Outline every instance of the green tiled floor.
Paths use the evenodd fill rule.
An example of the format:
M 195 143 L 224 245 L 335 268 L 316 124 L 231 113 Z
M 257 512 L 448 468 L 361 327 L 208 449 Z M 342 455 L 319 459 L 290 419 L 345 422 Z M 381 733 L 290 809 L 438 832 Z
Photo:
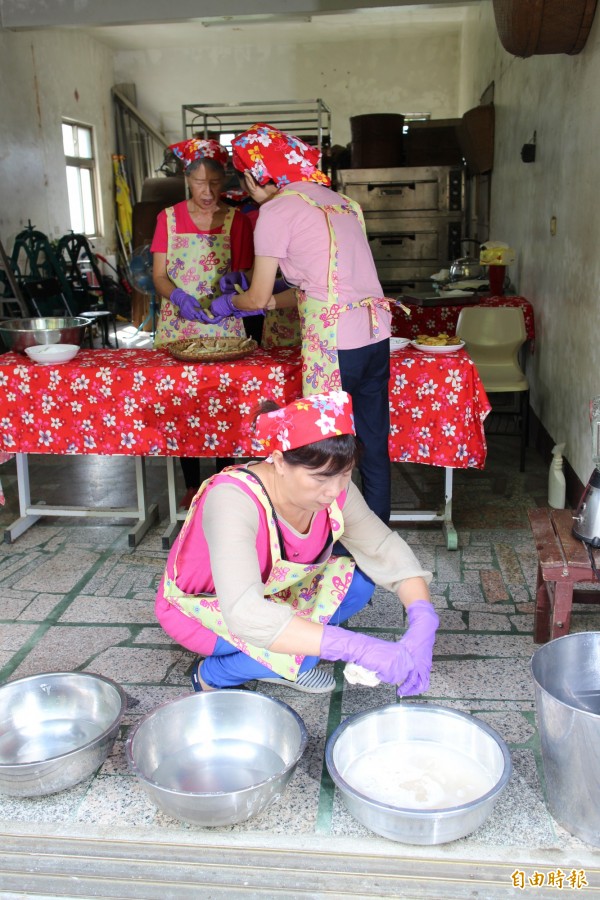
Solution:
M 327 737 L 346 715 L 396 701 L 394 689 L 384 685 L 371 689 L 347 685 L 336 663 L 337 690 L 331 696 L 313 696 L 272 685 L 248 686 L 284 700 L 302 716 L 310 736 L 307 749 L 283 798 L 247 824 L 216 830 L 184 825 L 159 812 L 127 770 L 123 744 L 132 725 L 157 705 L 190 691 L 191 654 L 174 644 L 155 623 L 152 600 L 167 557 L 160 540 L 167 523 L 165 461 L 149 461 L 150 500 L 159 503 L 162 524 L 152 529 L 137 548 L 128 547 L 128 523 L 45 518 L 11 545 L 0 545 L 0 681 L 51 670 L 94 670 L 121 683 L 129 696 L 129 708 L 111 756 L 93 777 L 69 791 L 40 799 L 2 799 L 1 828 L 8 849 L 20 834 L 41 841 L 88 839 L 100 854 L 106 841 L 142 842 L 154 859 L 162 846 L 195 847 L 202 854 L 223 846 L 223 859 L 233 847 L 287 853 L 299 848 L 397 861 L 399 873 L 419 859 L 428 860 L 423 876 L 441 861 L 465 866 L 498 863 L 497 882 L 509 889 L 511 867 L 586 870 L 590 882 L 600 892 L 597 852 L 554 823 L 545 806 L 529 659 L 536 648 L 532 640 L 535 552 L 525 510 L 545 503 L 547 469 L 533 450 L 529 450 L 526 473 L 519 473 L 517 440 L 493 437 L 485 471 L 455 472 L 454 523 L 459 535 L 459 550 L 448 552 L 439 526 L 405 527 L 402 532 L 425 566 L 434 570 L 433 595 L 441 620 L 429 693 L 420 700 L 474 713 L 494 727 L 509 743 L 515 774 L 487 822 L 473 834 L 451 844 L 417 848 L 385 840 L 368 831 L 349 814 L 325 772 L 324 749 Z M 71 503 L 134 503 L 135 483 L 131 460 L 36 457 L 31 461 L 32 499 Z M 394 506 L 430 508 L 440 503 L 442 471 L 420 466 L 394 466 Z M 403 629 L 403 617 L 395 597 L 379 588 L 374 601 L 350 624 L 378 635 L 393 637 Z M 0 512 L 2 528 L 18 516 L 14 462 L 0 469 L 7 502 Z M 600 607 L 577 607 L 571 630 L 600 630 Z M 505 896 L 483 887 L 479 893 L 369 893 L 368 883 L 352 896 Z M 139 893 L 95 893 L 88 896 L 156 896 L 142 887 Z M 304 892 L 261 893 L 254 883 L 254 896 L 303 896 Z M 6 865 L 0 868 L 0 888 L 13 885 Z

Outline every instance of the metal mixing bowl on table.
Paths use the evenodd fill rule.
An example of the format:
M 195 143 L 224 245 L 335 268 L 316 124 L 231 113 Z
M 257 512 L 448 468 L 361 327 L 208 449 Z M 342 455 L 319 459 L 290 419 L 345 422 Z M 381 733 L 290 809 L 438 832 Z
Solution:
M 27 347 L 50 344 L 71 344 L 81 346 L 84 340 L 87 329 L 92 324 L 90 319 L 83 317 L 39 317 L 33 318 L 12 319 L 0 321 L 0 335 L 6 351 L 24 352 Z

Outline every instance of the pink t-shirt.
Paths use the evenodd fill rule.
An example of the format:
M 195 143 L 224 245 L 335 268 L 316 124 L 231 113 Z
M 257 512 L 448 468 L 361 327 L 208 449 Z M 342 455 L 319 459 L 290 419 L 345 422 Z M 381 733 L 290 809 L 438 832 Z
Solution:
M 311 297 L 326 302 L 328 297 L 328 273 L 330 249 L 330 238 L 325 215 L 321 210 L 294 196 L 276 197 L 261 206 L 254 234 L 255 255 L 278 258 L 281 270 L 289 282 L 299 287 Z M 338 246 L 337 287 L 341 303 L 357 302 L 368 297 L 380 298 L 384 296 L 378 277 L 368 241 L 356 216 L 345 214 L 332 214 L 332 220 Z M 369 311 L 365 308 L 358 308 L 341 313 L 338 324 L 338 349 L 353 349 L 388 338 L 391 333 L 391 314 L 378 309 L 379 333 L 375 338 L 371 333 Z M 296 190 L 322 205 L 338 205 L 343 202 L 339 194 L 321 185 L 310 182 L 289 184 L 286 189 Z

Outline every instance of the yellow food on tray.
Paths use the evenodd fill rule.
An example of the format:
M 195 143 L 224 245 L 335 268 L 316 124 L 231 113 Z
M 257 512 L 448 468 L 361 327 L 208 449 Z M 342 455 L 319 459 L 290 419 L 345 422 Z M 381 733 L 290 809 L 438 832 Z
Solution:
M 431 346 L 452 346 L 461 344 L 461 340 L 458 336 L 454 335 L 451 336 L 444 332 L 442 332 L 435 336 L 421 334 L 416 337 L 416 343 Z

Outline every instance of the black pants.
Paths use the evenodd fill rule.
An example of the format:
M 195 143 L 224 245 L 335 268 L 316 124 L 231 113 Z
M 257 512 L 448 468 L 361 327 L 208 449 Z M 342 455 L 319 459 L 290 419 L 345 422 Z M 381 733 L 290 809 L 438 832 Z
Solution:
M 357 436 L 362 445 L 363 453 L 359 466 L 363 494 L 368 506 L 387 524 L 390 518 L 391 506 L 391 470 L 388 445 L 390 426 L 389 401 L 390 351 L 388 339 L 364 347 L 350 350 L 338 350 L 338 358 L 342 387 L 352 398 Z
M 200 462 L 198 458 L 193 457 L 181 457 L 180 462 L 185 484 L 187 489 L 193 488 L 195 489 L 199 488 L 201 482 L 200 471 Z M 234 458 L 216 458 L 216 471 L 219 472 L 223 469 L 228 466 L 234 465 L 236 461 Z

